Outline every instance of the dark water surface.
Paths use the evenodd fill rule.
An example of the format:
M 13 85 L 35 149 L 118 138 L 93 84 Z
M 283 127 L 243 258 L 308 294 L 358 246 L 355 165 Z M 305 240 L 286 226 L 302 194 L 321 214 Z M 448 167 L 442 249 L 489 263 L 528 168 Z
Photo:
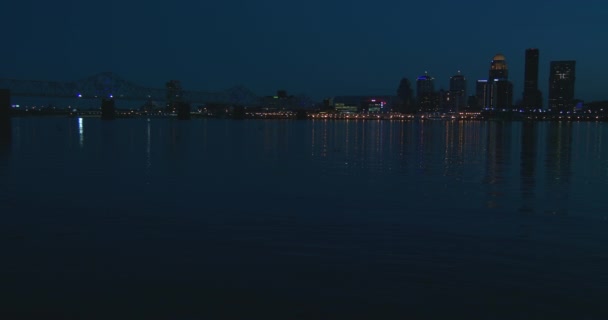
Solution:
M 0 319 L 123 319 L 266 319 L 408 318 L 475 319 L 608 319 L 608 125 L 603 123 L 451 122 L 253 121 L 138 119 L 103 122 L 99 119 L 17 118 L 12 120 L 11 137 L 0 141 Z

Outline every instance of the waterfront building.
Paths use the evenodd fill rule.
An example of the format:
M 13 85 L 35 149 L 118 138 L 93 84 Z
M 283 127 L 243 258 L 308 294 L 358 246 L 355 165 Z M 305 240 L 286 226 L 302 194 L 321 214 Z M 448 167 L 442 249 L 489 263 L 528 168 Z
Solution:
M 415 113 L 417 108 L 413 91 L 409 79 L 405 78 L 402 78 L 399 84 L 397 91 L 397 95 L 398 101 L 395 106 L 395 111 L 398 111 L 402 113 L 409 113 L 407 114 Z
M 492 59 L 489 72 L 489 76 L 488 81 L 492 81 L 496 79 L 508 79 L 508 68 L 505 56 L 501 54 L 496 54 Z
M 425 75 L 421 76 L 418 77 L 416 82 L 417 88 L 417 96 L 418 98 L 424 95 L 429 94 L 434 92 L 434 78 L 430 76 L 425 71 Z
M 388 112 L 397 105 L 397 97 L 393 96 L 379 95 L 373 96 L 370 95 L 366 96 L 337 96 L 332 98 L 333 106 L 336 112 L 341 113 L 353 113 L 357 112 L 370 113 L 384 113 Z
M 338 102 L 340 103 L 335 103 L 334 107 L 336 112 L 339 113 L 351 114 L 352 113 L 357 113 L 359 108 L 358 105 L 353 105 L 347 104 L 343 102 Z
M 484 107 L 492 110 L 497 109 L 510 109 L 512 106 L 512 84 L 508 79 L 508 68 L 505 56 L 501 54 L 496 54 L 492 60 L 490 66 L 486 97 L 486 102 L 484 103 Z
M 538 88 L 539 53 L 538 49 L 533 48 L 525 50 L 525 58 L 524 87 L 521 107 L 527 110 L 542 108 L 542 94 Z
M 483 79 L 481 80 L 477 80 L 476 87 L 476 103 L 477 109 L 484 109 L 488 108 L 489 104 L 489 100 L 488 96 L 489 92 L 488 85 L 488 80 Z
M 451 111 L 457 111 L 466 109 L 467 100 L 466 79 L 458 70 L 458 74 L 451 77 L 450 80 L 450 87 L 448 95 L 448 106 Z
M 467 102 L 466 111 L 477 111 L 481 109 L 480 104 L 479 104 L 477 99 L 477 95 L 476 94 L 474 95 L 469 95 L 467 99 Z
M 501 79 L 495 79 L 493 83 L 492 93 L 493 97 L 493 103 L 492 108 L 499 110 L 506 110 L 511 109 L 513 105 L 512 101 L 513 93 L 513 87 L 511 82 L 507 80 Z
M 439 107 L 439 100 L 434 88 L 434 78 L 430 76 L 425 71 L 425 75 L 418 77 L 416 81 L 417 91 L 417 95 L 418 107 L 419 111 L 426 112 L 434 112 L 438 111 Z
M 571 60 L 569 61 L 551 61 L 550 64 L 549 89 L 549 98 L 548 105 L 549 109 L 556 111 L 565 111 L 572 110 L 574 106 L 575 67 L 575 61 Z
M 387 103 L 387 102 L 380 98 L 370 98 L 362 101 L 361 104 L 362 111 L 366 113 L 383 113 L 388 112 Z
M 439 104 L 438 110 L 442 112 L 449 112 L 451 108 L 450 101 L 450 91 L 447 91 L 442 88 L 437 93 Z

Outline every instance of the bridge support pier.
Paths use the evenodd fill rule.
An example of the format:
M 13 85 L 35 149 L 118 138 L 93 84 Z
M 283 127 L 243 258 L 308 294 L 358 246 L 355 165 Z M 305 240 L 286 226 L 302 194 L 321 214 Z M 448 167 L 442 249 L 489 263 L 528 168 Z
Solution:
M 115 103 L 114 99 L 102 99 L 101 110 L 101 119 L 104 120 L 111 120 L 115 119 Z
M 10 111 L 11 107 L 10 90 L 6 89 L 0 89 L 0 144 L 4 145 L 10 143 L 12 130 L 11 127 Z
M 11 109 L 10 100 L 10 90 L 6 89 L 0 89 L 0 118 L 9 118 L 10 116 L 10 107 Z

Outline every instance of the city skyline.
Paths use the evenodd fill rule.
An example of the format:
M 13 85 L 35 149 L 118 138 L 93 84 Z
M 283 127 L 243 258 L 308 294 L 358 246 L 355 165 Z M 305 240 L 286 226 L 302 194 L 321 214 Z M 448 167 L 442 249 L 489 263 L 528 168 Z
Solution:
M 449 83 L 447 89 L 442 86 L 435 87 L 436 79 L 426 71 L 415 79 L 417 89 L 413 93 L 418 101 L 426 94 L 442 94 L 448 100 L 443 102 L 444 106 L 453 106 L 449 109 L 454 109 L 455 103 L 459 109 L 466 107 L 474 107 L 479 104 L 492 109 L 499 105 L 503 107 L 516 106 L 534 110 L 538 107 L 546 109 L 552 104 L 543 100 L 551 100 L 551 90 L 555 91 L 555 75 L 554 65 L 560 65 L 564 63 L 575 64 L 576 60 L 549 61 L 550 71 L 547 95 L 543 95 L 542 91 L 538 89 L 539 49 L 535 48 L 527 48 L 525 52 L 526 63 L 524 71 L 523 90 L 520 96 L 513 92 L 513 83 L 509 78 L 509 68 L 505 57 L 502 53 L 495 54 L 491 61 L 488 76 L 477 79 L 470 83 L 459 69 L 456 74 L 449 77 Z M 126 79 L 116 76 L 114 72 L 104 72 L 74 81 L 49 81 L 55 85 L 73 87 L 77 82 L 106 81 L 116 81 L 147 90 L 165 90 L 158 88 L 146 88 Z M 568 86 L 569 92 L 567 100 L 571 102 L 575 101 L 592 102 L 605 101 L 605 99 L 590 101 L 579 100 L 574 89 L 575 74 L 574 65 L 566 67 L 572 75 L 571 82 Z M 40 84 L 48 82 L 44 80 L 18 79 L 1 79 L 6 85 L 12 83 L 18 86 L 30 86 L 36 83 Z M 251 94 L 256 94 L 243 86 L 237 86 L 216 92 L 206 92 L 210 94 L 223 94 L 237 90 Z M 178 83 L 181 89 L 181 80 L 170 80 L 164 84 Z M 362 95 L 357 96 L 396 96 L 393 94 L 377 95 Z M 470 105 L 473 96 L 478 100 L 474 105 Z M 286 94 L 287 90 L 279 89 L 275 92 L 282 92 Z M 272 96 L 274 94 L 266 95 L 262 94 L 257 97 Z M 429 83 L 422 86 L 423 94 L 420 93 L 422 83 Z M 333 95 L 325 98 L 331 98 L 341 95 Z M 81 93 L 77 93 L 78 98 L 82 97 Z M 479 84 L 484 84 L 485 88 L 481 88 Z M 108 97 L 112 99 L 112 95 L 108 93 Z M 300 94 L 301 98 L 308 96 Z M 480 90 L 484 92 L 480 96 Z M 205 90 L 199 92 L 205 94 Z M 473 86 L 473 90 L 468 89 Z M 110 90 L 108 86 L 105 90 Z M 454 101 L 455 96 L 458 101 Z
M 449 79 L 459 70 L 469 79 L 467 92 L 474 92 L 474 80 L 485 78 L 489 61 L 496 53 L 503 53 L 509 61 L 515 101 L 520 98 L 523 88 L 525 48 L 540 48 L 539 90 L 548 92 L 549 61 L 577 60 L 577 98 L 588 101 L 605 99 L 602 81 L 608 66 L 604 66 L 602 53 L 608 51 L 608 45 L 600 41 L 605 23 L 600 17 L 607 5 L 597 2 L 573 7 L 571 1 L 554 1 L 549 4 L 514 1 L 500 7 L 502 17 L 518 17 L 514 23 L 497 24 L 494 20 L 495 5 L 479 1 L 456 3 L 449 1 L 410 4 L 379 1 L 372 6 L 356 1 L 347 7 L 343 4 L 311 1 L 296 7 L 272 0 L 257 4 L 203 3 L 184 1 L 169 3 L 152 0 L 144 6 L 110 1 L 102 6 L 64 1 L 49 3 L 26 1 L 12 4 L 8 17 L 1 22 L 6 30 L 12 30 L 6 36 L 7 50 L 0 54 L 2 78 L 67 81 L 106 71 L 112 71 L 145 86 L 156 87 L 172 79 L 180 80 L 186 89 L 212 91 L 243 85 L 260 95 L 272 94 L 281 88 L 295 94 L 305 93 L 318 101 L 329 96 L 355 94 L 394 94 L 400 78 L 406 77 L 412 80 L 427 71 L 435 77 L 437 89 L 449 90 Z M 573 16 L 586 17 L 581 21 L 574 21 Z M 458 30 L 459 36 L 451 36 L 452 30 Z

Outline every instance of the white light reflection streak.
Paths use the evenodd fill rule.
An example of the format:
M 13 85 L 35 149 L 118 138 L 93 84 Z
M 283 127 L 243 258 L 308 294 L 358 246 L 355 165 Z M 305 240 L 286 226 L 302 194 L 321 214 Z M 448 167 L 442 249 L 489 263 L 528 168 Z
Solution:
M 79 139 L 79 143 L 80 147 L 83 147 L 84 143 L 84 133 L 83 118 L 78 118 L 78 125 Z

